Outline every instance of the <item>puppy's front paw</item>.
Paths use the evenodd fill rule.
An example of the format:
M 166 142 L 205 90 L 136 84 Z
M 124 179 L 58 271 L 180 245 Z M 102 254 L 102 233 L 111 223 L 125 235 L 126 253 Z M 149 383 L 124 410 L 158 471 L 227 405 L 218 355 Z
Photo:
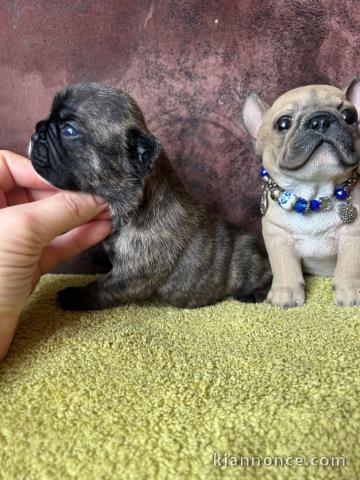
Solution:
M 335 301 L 336 305 L 341 306 L 360 306 L 360 287 L 352 286 L 347 286 L 343 285 L 345 286 L 335 288 Z
M 57 301 L 63 310 L 85 310 L 89 308 L 86 301 L 86 291 L 84 287 L 69 287 L 58 292 Z
M 273 305 L 279 306 L 287 308 L 300 306 L 304 304 L 305 299 L 304 286 L 302 285 L 292 287 L 272 287 L 267 297 L 267 302 Z

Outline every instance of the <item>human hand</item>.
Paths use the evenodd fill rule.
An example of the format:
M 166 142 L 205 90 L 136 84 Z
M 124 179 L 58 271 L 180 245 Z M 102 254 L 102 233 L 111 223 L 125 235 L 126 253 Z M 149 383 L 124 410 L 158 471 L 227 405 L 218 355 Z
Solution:
M 43 180 L 37 175 L 28 159 L 7 151 L 0 151 L 0 360 L 5 356 L 14 334 L 19 317 L 29 296 L 42 275 L 52 269 L 59 263 L 77 254 L 104 239 L 111 231 L 108 206 L 104 200 L 93 195 L 77 192 L 60 191 Z

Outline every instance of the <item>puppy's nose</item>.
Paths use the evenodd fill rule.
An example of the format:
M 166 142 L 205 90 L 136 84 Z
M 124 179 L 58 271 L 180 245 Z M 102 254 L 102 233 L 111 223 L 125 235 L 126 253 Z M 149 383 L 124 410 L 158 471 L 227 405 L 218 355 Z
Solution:
M 39 122 L 38 122 L 35 129 L 36 131 L 34 135 L 35 136 L 36 134 L 36 140 L 33 141 L 39 140 L 46 140 L 47 124 L 47 122 L 45 121 L 41 121 Z
M 316 114 L 312 115 L 306 123 L 305 128 L 308 130 L 314 130 L 323 133 L 327 131 L 332 123 L 339 122 L 337 118 L 333 113 L 329 112 L 317 112 Z

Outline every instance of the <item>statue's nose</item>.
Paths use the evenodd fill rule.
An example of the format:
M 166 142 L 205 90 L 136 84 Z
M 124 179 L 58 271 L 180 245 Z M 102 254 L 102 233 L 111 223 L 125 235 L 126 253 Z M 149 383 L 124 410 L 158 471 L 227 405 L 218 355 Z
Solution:
M 330 121 L 325 117 L 318 117 L 314 119 L 311 122 L 310 128 L 314 130 L 321 131 L 325 131 L 329 128 L 330 124 Z
M 338 121 L 337 117 L 331 112 L 317 112 L 310 117 L 306 124 L 306 129 L 311 130 L 317 131 L 321 133 L 326 132 L 329 128 L 331 124 Z

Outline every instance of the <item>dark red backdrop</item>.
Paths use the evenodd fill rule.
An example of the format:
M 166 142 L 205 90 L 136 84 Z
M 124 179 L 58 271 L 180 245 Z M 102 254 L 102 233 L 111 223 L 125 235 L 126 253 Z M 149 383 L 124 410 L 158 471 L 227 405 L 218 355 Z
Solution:
M 258 199 L 259 193 L 257 174 L 259 165 L 241 123 L 241 109 L 245 95 L 254 89 L 270 102 L 285 90 L 308 83 L 330 83 L 341 86 L 359 70 L 360 41 L 359 32 L 360 10 L 356 1 L 301 1 L 227 0 L 219 1 L 79 0 L 52 1 L 46 0 L 29 0 L 25 2 L 1 0 L 0 19 L 0 147 L 24 153 L 35 122 L 47 113 L 53 94 L 65 84 L 82 81 L 106 82 L 118 86 L 134 95 L 144 111 L 150 127 L 163 143 L 179 173 L 189 188 L 200 200 L 232 221 L 259 233 Z

